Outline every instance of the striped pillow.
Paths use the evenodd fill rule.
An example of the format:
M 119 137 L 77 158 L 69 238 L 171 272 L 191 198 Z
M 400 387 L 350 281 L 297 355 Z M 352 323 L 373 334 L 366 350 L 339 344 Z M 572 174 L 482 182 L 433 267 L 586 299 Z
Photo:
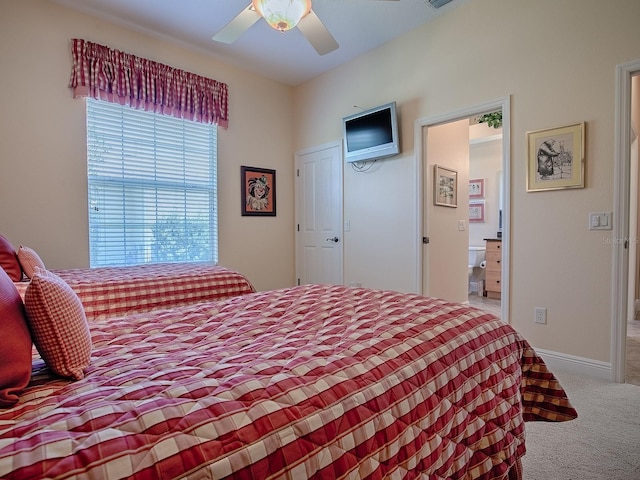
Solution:
M 25 304 L 27 316 L 30 325 L 34 343 L 43 359 L 51 370 L 58 375 L 78 380 L 84 378 L 84 369 L 89 365 L 92 346 L 88 325 L 82 304 L 75 292 L 59 277 L 53 273 L 36 267 L 30 283 L 25 292 Z
M 22 270 L 27 277 L 31 278 L 35 272 L 35 267 L 38 267 L 42 269 L 46 269 L 44 263 L 36 252 L 32 249 L 28 247 L 21 245 L 18 250 L 17 254 L 19 263 L 22 268 Z

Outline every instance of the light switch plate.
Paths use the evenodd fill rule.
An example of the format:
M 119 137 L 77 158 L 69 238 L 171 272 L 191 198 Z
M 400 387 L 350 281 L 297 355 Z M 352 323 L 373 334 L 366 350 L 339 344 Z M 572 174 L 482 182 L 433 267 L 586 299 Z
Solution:
M 590 212 L 588 219 L 588 226 L 589 230 L 612 230 L 612 212 Z

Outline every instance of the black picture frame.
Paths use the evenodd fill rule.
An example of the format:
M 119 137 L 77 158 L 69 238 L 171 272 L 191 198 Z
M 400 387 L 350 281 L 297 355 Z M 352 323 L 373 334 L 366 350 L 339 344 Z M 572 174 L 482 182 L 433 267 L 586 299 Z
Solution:
M 241 166 L 241 184 L 242 216 L 276 216 L 276 170 L 261 168 L 245 166 Z

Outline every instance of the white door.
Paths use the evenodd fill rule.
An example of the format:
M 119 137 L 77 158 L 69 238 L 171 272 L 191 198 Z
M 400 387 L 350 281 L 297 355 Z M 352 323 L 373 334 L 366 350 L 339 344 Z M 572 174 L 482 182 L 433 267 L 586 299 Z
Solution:
M 342 229 L 343 217 L 343 170 L 341 145 L 337 143 L 310 149 L 296 153 L 296 269 L 298 284 L 322 283 L 327 284 L 343 284 L 343 233 Z
M 424 245 L 423 286 L 423 294 L 463 303 L 468 300 L 468 255 L 469 235 L 466 229 L 468 216 L 468 189 L 469 149 L 469 119 L 464 119 L 428 127 L 423 129 L 424 142 L 426 146 L 426 161 L 424 169 L 425 203 L 423 224 L 430 243 Z M 434 205 L 435 190 L 437 181 L 434 177 L 436 164 L 440 167 L 442 174 L 446 176 L 445 180 L 451 180 L 455 189 L 455 207 L 438 205 Z

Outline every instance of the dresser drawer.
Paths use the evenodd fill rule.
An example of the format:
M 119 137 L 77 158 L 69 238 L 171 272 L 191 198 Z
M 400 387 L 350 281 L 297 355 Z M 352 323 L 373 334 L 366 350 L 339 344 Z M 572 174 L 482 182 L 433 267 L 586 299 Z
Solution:
M 502 242 L 500 241 L 487 241 L 486 244 L 486 254 L 488 255 L 491 253 L 501 253 Z
M 485 257 L 486 263 L 486 272 L 492 271 L 497 272 L 501 272 L 501 268 L 502 260 L 501 252 L 488 252 Z
M 501 276 L 500 272 L 495 272 L 487 271 L 485 278 L 485 289 L 488 291 L 501 292 Z

